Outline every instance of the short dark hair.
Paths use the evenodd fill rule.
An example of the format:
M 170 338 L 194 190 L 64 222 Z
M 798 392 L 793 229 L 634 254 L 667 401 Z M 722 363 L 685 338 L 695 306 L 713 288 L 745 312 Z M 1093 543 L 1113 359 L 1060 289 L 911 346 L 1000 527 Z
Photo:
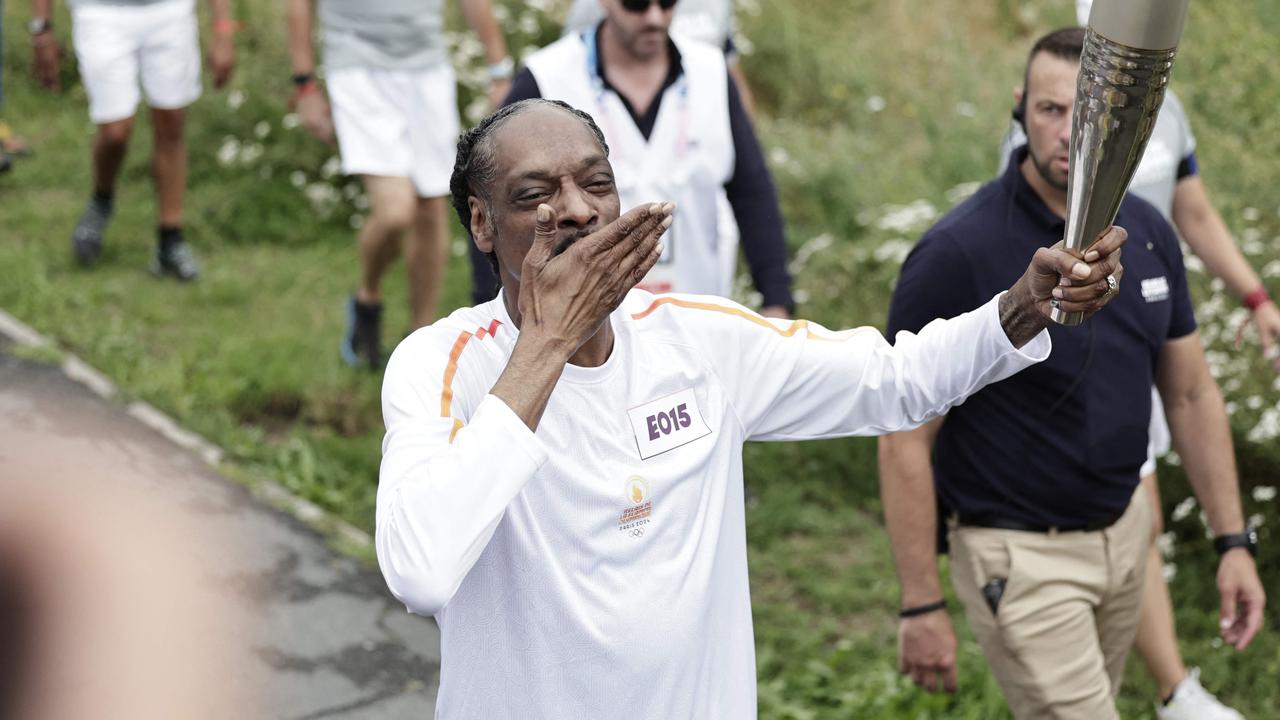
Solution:
M 1085 28 L 1076 26 L 1057 29 L 1039 38 L 1032 47 L 1028 55 L 1024 74 L 1022 106 L 1025 110 L 1026 94 L 1028 89 L 1030 67 L 1035 57 L 1042 53 L 1047 53 L 1051 56 L 1070 61 L 1078 61 L 1082 57 L 1085 35 Z
M 565 110 L 581 121 L 592 133 L 607 158 L 609 149 L 603 133 L 590 115 L 561 101 L 538 98 L 524 100 L 502 107 L 482 120 L 477 126 L 463 133 L 459 138 L 455 162 L 450 181 L 451 202 L 469 240 L 474 241 L 469 200 L 473 196 L 480 198 L 488 208 L 491 198 L 491 186 L 496 177 L 496 155 L 491 139 L 493 132 L 511 118 L 537 106 L 549 105 Z M 501 283 L 495 251 L 487 255 L 491 267 Z

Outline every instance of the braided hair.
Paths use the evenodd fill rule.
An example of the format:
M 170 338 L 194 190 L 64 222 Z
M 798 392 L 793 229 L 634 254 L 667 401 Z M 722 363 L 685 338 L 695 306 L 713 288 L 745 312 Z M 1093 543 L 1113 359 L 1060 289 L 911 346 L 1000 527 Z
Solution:
M 475 127 L 463 133 L 458 140 L 456 158 L 450 181 L 451 203 L 470 240 L 474 241 L 469 200 L 473 196 L 480 198 L 488 210 L 491 200 L 491 187 L 496 175 L 496 152 L 491 139 L 493 133 L 509 119 L 534 107 L 548 105 L 563 109 L 577 118 L 590 130 L 607 157 L 609 150 L 604 135 L 591 116 L 561 101 L 538 98 L 531 98 L 505 106 L 486 117 Z M 501 286 L 501 277 L 498 271 L 496 252 L 490 251 L 486 256 Z M 492 214 L 486 211 L 486 218 L 491 223 Z

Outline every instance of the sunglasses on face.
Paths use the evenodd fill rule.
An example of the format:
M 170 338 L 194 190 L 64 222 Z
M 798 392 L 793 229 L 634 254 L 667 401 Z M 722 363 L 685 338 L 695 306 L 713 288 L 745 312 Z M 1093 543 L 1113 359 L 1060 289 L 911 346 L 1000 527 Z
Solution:
M 647 11 L 652 4 L 657 3 L 662 10 L 669 10 L 676 5 L 677 0 L 621 0 L 621 4 L 624 9 L 633 13 L 643 13 Z

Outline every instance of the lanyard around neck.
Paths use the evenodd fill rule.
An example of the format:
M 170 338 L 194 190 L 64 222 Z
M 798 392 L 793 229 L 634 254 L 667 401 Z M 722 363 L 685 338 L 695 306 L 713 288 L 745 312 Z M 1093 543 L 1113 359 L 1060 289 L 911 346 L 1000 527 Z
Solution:
M 581 38 L 586 50 L 586 66 L 587 74 L 591 81 L 596 107 L 595 119 L 604 125 L 605 138 L 616 138 L 610 143 L 612 154 L 621 165 L 623 159 L 619 141 L 622 137 L 615 132 L 610 116 L 605 107 L 606 98 L 609 91 L 600 68 L 598 43 L 596 37 L 598 26 L 582 33 Z M 689 105 L 689 93 L 687 72 L 682 72 L 675 85 L 679 100 L 678 109 L 679 132 L 676 139 L 675 152 L 677 162 L 685 161 L 688 149 L 688 132 L 691 115 Z M 649 139 L 645 140 L 646 146 L 653 137 L 652 132 L 657 130 L 657 119 Z M 665 94 L 667 89 L 665 86 L 661 92 Z

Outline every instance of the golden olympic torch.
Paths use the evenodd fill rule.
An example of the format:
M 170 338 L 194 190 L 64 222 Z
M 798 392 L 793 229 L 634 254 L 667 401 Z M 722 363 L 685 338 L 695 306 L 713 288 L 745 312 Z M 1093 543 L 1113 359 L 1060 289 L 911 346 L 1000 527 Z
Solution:
M 1065 247 L 1080 257 L 1112 223 L 1155 125 L 1183 28 L 1189 0 L 1096 0 L 1092 5 L 1082 55 L 1075 102 L 1069 160 L 1068 207 L 1065 229 Z M 1079 325 L 1084 314 L 1064 312 L 1054 306 L 1050 317 L 1062 325 Z

